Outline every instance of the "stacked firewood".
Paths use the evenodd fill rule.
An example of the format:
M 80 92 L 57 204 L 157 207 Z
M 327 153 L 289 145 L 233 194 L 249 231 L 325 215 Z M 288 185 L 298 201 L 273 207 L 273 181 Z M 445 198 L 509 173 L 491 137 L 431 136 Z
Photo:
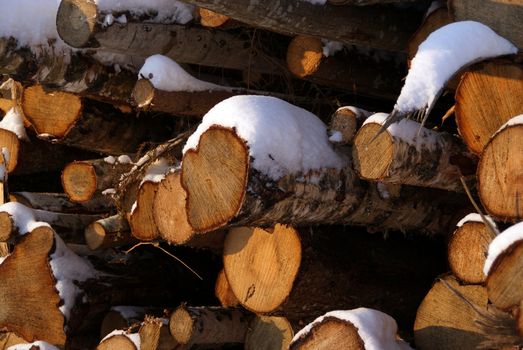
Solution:
M 167 15 L 157 0 L 148 11 L 108 6 L 103 1 L 62 0 L 54 19 L 58 36 L 35 48 L 14 37 L 0 37 L 0 349 L 309 349 L 506 349 L 523 345 L 521 306 L 523 302 L 523 228 L 521 224 L 523 192 L 523 67 L 521 58 L 523 7 L 513 2 L 453 0 L 448 3 L 411 0 L 327 0 L 325 5 L 305 0 L 183 0 Z M 389 126 L 390 113 L 410 66 L 415 67 L 417 47 L 439 28 L 465 19 L 484 23 L 513 43 L 503 57 L 473 63 L 444 83 L 447 95 L 437 101 L 425 126 L 408 118 Z

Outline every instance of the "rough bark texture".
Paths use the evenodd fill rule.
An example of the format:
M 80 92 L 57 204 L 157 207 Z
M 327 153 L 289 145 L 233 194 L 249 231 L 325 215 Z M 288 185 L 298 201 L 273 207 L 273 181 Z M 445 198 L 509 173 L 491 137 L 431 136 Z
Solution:
M 284 317 L 268 316 L 257 315 L 251 322 L 249 326 L 245 341 L 245 350 L 286 350 L 288 349 L 294 334 L 292 327 L 288 320 Z
M 109 211 L 105 200 L 96 200 L 79 203 L 70 201 L 67 195 L 63 193 L 30 192 L 13 192 L 9 194 L 9 201 L 14 202 L 18 202 L 33 209 L 37 209 L 56 212 L 71 213 L 106 213 Z
M 521 49 L 523 49 L 523 38 L 521 34 L 523 31 L 523 8 L 521 0 L 488 0 L 480 2 L 472 0 L 449 0 L 448 3 L 449 10 L 454 20 L 457 21 L 472 20 L 480 22 L 490 27 L 500 35 L 508 39 Z
M 196 232 L 207 232 L 226 225 L 245 226 L 273 226 L 276 222 L 298 226 L 303 225 L 340 223 L 367 226 L 371 229 L 380 229 L 421 230 L 429 233 L 448 232 L 464 201 L 456 206 L 454 200 L 442 192 L 426 192 L 406 187 L 399 189 L 396 194 L 386 189 L 360 181 L 349 165 L 342 171 L 334 169 L 324 169 L 306 174 L 289 175 L 275 182 L 250 167 L 249 154 L 243 141 L 231 130 L 213 126 L 201 136 L 197 152 L 191 149 L 185 153 L 182 163 L 181 183 L 187 193 L 186 203 L 188 222 Z
M 523 65 L 501 60 L 496 60 L 491 62 L 481 63 L 476 65 L 464 74 L 455 94 L 456 105 L 455 110 L 456 120 L 461 137 L 473 153 L 480 154 L 492 135 L 510 118 L 523 113 Z M 492 1 L 484 1 L 488 3 Z
M 523 216 L 523 169 L 521 165 L 523 162 L 523 144 L 521 141 L 523 137 L 523 124 L 516 124 L 505 128 L 494 135 L 484 149 L 481 155 L 477 170 L 478 192 L 481 201 L 488 213 L 494 217 L 504 221 L 519 221 Z
M 382 310 L 396 319 L 401 329 L 411 329 L 413 314 L 430 285 L 438 269 L 443 269 L 444 262 L 429 257 L 434 242 L 419 237 L 412 241 L 406 241 L 394 235 L 385 241 L 382 237 L 339 227 L 324 227 L 320 230 L 306 230 L 299 236 L 291 229 L 279 230 L 277 226 L 272 232 L 261 229 L 238 228 L 230 231 L 224 247 L 224 269 L 232 290 L 242 305 L 253 311 L 284 315 L 294 324 L 304 325 L 323 313 L 337 309 L 350 309 L 363 306 Z
M 381 56 L 375 52 L 366 53 L 360 52 L 356 49 L 345 49 L 333 56 L 325 57 L 323 53 L 323 44 L 320 38 L 304 36 L 297 36 L 290 42 L 287 52 L 286 60 L 288 69 L 297 77 L 322 85 L 330 86 L 353 92 L 354 94 L 372 96 L 392 100 L 396 98 L 402 87 L 401 79 L 406 75 L 406 64 L 404 55 L 392 56 L 388 59 L 382 59 L 377 63 L 373 56 Z
M 436 132 L 419 126 L 415 122 L 405 121 L 413 128 L 420 128 L 418 134 L 414 140 L 404 137 L 404 133 L 391 129 L 386 130 L 373 140 L 382 127 L 382 123 L 369 123 L 360 128 L 354 140 L 353 155 L 355 169 L 363 179 L 398 184 L 404 184 L 425 187 L 430 187 L 459 192 L 464 192 L 460 177 L 472 178 L 476 168 L 476 157 L 468 152 L 460 140 L 447 133 Z
M 85 229 L 85 240 L 88 246 L 92 250 L 100 250 L 112 247 L 116 247 L 124 245 L 136 243 L 136 239 L 132 238 L 130 233 L 130 229 L 126 220 L 117 214 L 94 222 Z
M 459 280 L 465 283 L 478 284 L 485 282 L 486 277 L 483 272 L 483 267 L 485 262 L 489 244 L 494 239 L 495 235 L 483 222 L 474 222 L 470 221 L 465 223 L 460 227 L 455 230 L 449 241 L 448 248 L 448 255 L 449 265 L 452 272 Z
M 243 344 L 251 316 L 241 309 L 229 309 L 218 307 L 191 307 L 183 305 L 175 310 L 170 317 L 169 324 L 171 334 L 177 342 L 189 346 L 187 347 L 202 345 L 219 347 L 228 344 Z
M 320 323 L 316 324 L 310 332 L 295 340 L 291 345 L 290 350 L 314 350 L 312 349 L 324 350 L 331 349 L 339 347 L 344 349 L 359 350 L 365 350 L 365 344 L 364 342 L 358 333 L 358 330 L 352 323 L 332 317 L 327 317 Z
M 306 2 L 295 2 L 290 0 L 280 1 L 268 1 L 254 4 L 246 0 L 188 0 L 187 2 L 212 10 L 253 26 L 292 35 L 302 34 L 321 37 L 346 43 L 383 49 L 400 51 L 405 49 L 409 38 L 415 30 L 421 17 L 411 11 L 404 9 L 400 11 L 391 7 L 368 8 L 364 7 L 349 7 L 319 6 Z

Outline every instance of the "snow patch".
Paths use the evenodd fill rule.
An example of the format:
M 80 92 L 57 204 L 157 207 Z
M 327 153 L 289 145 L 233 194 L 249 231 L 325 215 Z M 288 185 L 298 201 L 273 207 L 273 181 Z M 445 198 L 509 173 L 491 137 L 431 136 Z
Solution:
M 267 96 L 258 96 L 242 95 L 232 97 L 217 104 L 204 116 L 202 122 L 197 129 L 189 138 L 184 148 L 183 153 L 196 148 L 201 135 L 213 125 L 234 129 L 239 137 L 246 141 L 250 154 L 253 159 L 252 166 L 275 181 L 288 174 L 305 173 L 311 170 L 323 168 L 334 168 L 341 169 L 347 164 L 347 160 L 335 152 L 329 142 L 325 124 L 312 113 L 276 98 Z
M 509 248 L 515 243 L 519 241 L 523 240 L 523 221 L 510 227 L 498 235 L 494 239 L 489 245 L 488 254 L 485 263 L 483 271 L 487 277 L 493 264 L 500 255 Z
M 333 131 L 329 137 L 329 141 L 332 142 L 341 142 L 343 138 L 343 136 L 341 132 L 339 131 Z
M 475 222 L 484 223 L 484 222 L 480 214 L 476 213 L 470 213 L 463 218 L 457 223 L 456 227 L 462 227 L 465 223 L 470 222 Z M 488 215 L 484 215 L 484 216 L 488 222 L 493 226 L 491 227 L 497 228 L 497 226 L 493 219 L 489 216 Z
M 17 228 L 20 235 L 23 235 L 30 232 L 38 227 L 45 226 L 51 226 L 46 222 L 39 221 L 36 217 L 34 210 L 16 202 L 9 202 L 4 204 L 0 205 L 0 212 L 7 212 L 12 218 L 14 224 Z
M 327 1 L 328 0 L 299 0 L 301 1 L 310 3 L 316 5 L 325 5 Z
M 71 311 L 75 304 L 76 299 L 82 292 L 80 288 L 75 284 L 75 281 L 82 282 L 92 278 L 96 278 L 97 273 L 89 261 L 77 255 L 67 247 L 61 238 L 55 233 L 55 251 L 50 256 L 50 265 L 54 276 L 56 280 L 56 288 L 63 303 L 59 308 L 64 315 L 65 319 L 69 319 Z
M 357 328 L 359 336 L 363 339 L 365 350 L 405 350 L 412 349 L 407 343 L 400 339 L 397 339 L 397 325 L 395 320 L 388 315 L 380 311 L 366 308 L 360 308 L 346 311 L 331 311 L 313 321 L 295 335 L 292 342 L 294 342 L 308 334 L 314 326 L 324 321 L 325 317 L 332 317 L 349 322 Z
M 127 155 L 121 155 L 117 158 L 117 162 L 121 164 L 132 164 L 132 162 L 131 158 Z
M 498 129 L 491 138 L 495 137 L 496 135 L 508 127 L 516 125 L 523 124 L 523 114 L 511 118 L 510 120 L 509 120 Z
M 13 345 L 7 348 L 6 350 L 30 350 L 34 348 L 32 347 L 38 347 L 39 350 L 59 350 L 59 348 L 51 344 L 44 341 L 34 341 L 36 342 L 25 344 L 19 344 Z
M 412 61 L 406 80 L 394 109 L 401 114 L 408 114 L 420 110 L 430 111 L 442 90 L 449 79 L 462 68 L 472 63 L 488 58 L 517 53 L 518 49 L 510 42 L 497 34 L 486 25 L 472 21 L 464 21 L 449 24 L 440 28 L 429 35 L 425 41 L 421 43 L 415 56 Z
M 143 307 L 131 306 L 115 306 L 110 308 L 112 310 L 119 313 L 120 313 L 121 316 L 126 319 L 136 318 L 143 314 L 145 309 Z
M 12 132 L 17 135 L 18 139 L 28 141 L 29 139 L 26 132 L 24 127 L 23 118 L 20 111 L 17 107 L 13 107 L 8 111 L 0 122 L 0 129 L 4 129 Z
M 160 183 L 165 177 L 171 167 L 165 158 L 161 158 L 154 161 L 147 169 L 146 173 L 141 182 L 140 185 L 146 182 Z
M 105 13 L 116 13 L 128 11 L 132 16 L 139 17 L 156 13 L 156 14 L 153 18 L 148 20 L 148 22 L 167 23 L 176 23 L 185 24 L 193 19 L 194 6 L 176 0 L 100 0 L 95 0 L 96 3 L 100 12 Z
M 115 164 L 116 160 L 117 159 L 113 156 L 109 156 L 104 158 L 104 162 L 105 162 L 112 165 L 113 164 Z
M 327 57 L 332 56 L 339 52 L 339 51 L 343 50 L 343 43 L 335 41 L 325 40 L 327 39 L 322 39 L 323 49 L 323 56 Z
M 196 79 L 185 71 L 178 63 L 168 57 L 157 54 L 147 58 L 143 66 L 138 74 L 139 78 L 145 78 L 149 80 L 155 88 L 165 91 L 186 91 L 190 92 L 216 90 L 227 90 L 227 88 L 214 84 Z
M 114 336 L 122 335 L 126 337 L 133 342 L 136 347 L 136 349 L 140 349 L 141 347 L 141 341 L 139 333 L 127 333 L 126 331 L 122 330 L 114 330 L 114 331 L 105 336 L 100 343 Z

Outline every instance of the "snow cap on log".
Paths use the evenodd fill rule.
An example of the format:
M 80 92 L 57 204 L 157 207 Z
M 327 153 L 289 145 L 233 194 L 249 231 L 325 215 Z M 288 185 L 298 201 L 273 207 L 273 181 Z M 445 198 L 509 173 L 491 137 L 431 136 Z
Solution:
M 481 60 L 498 56 L 518 53 L 518 49 L 510 42 L 497 34 L 490 28 L 478 22 L 470 21 L 450 23 L 431 33 L 425 41 L 421 43 L 415 56 L 412 60 L 410 69 L 400 95 L 384 129 L 388 124 L 419 112 L 424 120 L 434 106 L 449 79 L 461 69 L 468 65 Z
M 523 240 L 523 221 L 510 227 L 497 236 L 489 245 L 488 253 L 483 270 L 485 275 L 489 275 L 490 270 L 498 258 L 514 244 L 522 240 Z
M 155 88 L 165 91 L 184 91 L 191 92 L 217 90 L 227 90 L 226 88 L 218 85 L 196 79 L 185 71 L 178 63 L 168 57 L 158 54 L 147 58 L 138 75 L 139 78 L 144 78 L 149 80 Z
M 123 1 L 117 0 L 95 0 L 99 10 L 103 13 L 111 14 L 112 13 L 119 13 L 128 11 L 133 17 L 139 17 L 153 13 L 157 13 L 154 17 L 148 20 L 149 22 L 162 23 L 176 23 L 185 24 L 193 20 L 194 6 L 177 0 L 150 0 L 146 1 L 140 0 L 127 0 Z M 104 19 L 104 23 L 110 25 L 111 17 Z
M 115 330 L 103 338 L 100 343 L 97 349 L 101 350 L 105 349 L 104 342 L 114 341 L 114 340 L 118 339 L 121 341 L 116 341 L 115 345 L 126 348 L 133 348 L 137 350 L 141 349 L 141 341 L 139 333 L 130 333 L 126 331 L 122 330 Z M 107 348 L 111 348 L 111 346 L 107 345 Z
M 232 97 L 219 103 L 206 114 L 197 130 L 190 136 L 183 150 L 184 154 L 190 150 L 195 151 L 201 135 L 212 126 L 219 126 L 235 130 L 238 136 L 244 140 L 249 148 L 249 154 L 253 159 L 253 168 L 275 180 L 287 174 L 305 173 L 311 170 L 323 168 L 343 168 L 347 162 L 342 156 L 335 152 L 329 142 L 325 124 L 313 114 L 274 97 L 244 95 Z
M 397 337 L 397 325 L 395 320 L 387 314 L 377 310 L 366 308 L 359 308 L 357 309 L 342 311 L 331 311 L 318 318 L 301 330 L 295 335 L 290 348 L 294 350 L 294 346 L 298 341 L 306 339 L 314 328 L 331 319 L 336 319 L 347 322 L 355 327 L 360 338 L 363 343 L 365 350 L 379 350 L 383 349 L 394 350 L 403 350 L 412 349 L 407 343 Z
M 55 347 L 55 346 L 44 341 L 35 341 L 35 342 L 24 344 L 18 344 L 10 346 L 5 350 L 58 350 L 58 347 Z
M 0 128 L 10 131 L 17 135 L 18 139 L 28 141 L 29 139 L 25 130 L 23 119 L 20 109 L 17 107 L 13 107 L 7 112 L 0 123 Z

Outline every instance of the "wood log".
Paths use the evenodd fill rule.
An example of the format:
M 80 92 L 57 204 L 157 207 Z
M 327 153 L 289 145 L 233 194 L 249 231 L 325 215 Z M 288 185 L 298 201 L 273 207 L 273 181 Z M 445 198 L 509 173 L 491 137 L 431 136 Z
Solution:
M 7 350 L 12 346 L 22 344 L 27 344 L 28 342 L 14 333 L 12 332 L 3 332 L 1 333 L 0 334 L 0 349 L 3 350 Z
M 482 23 L 490 27 L 496 32 L 509 40 L 521 49 L 523 49 L 523 38 L 520 36 L 523 31 L 523 9 L 521 0 L 488 0 L 480 4 L 472 0 L 448 0 L 449 11 L 455 21 L 474 20 Z
M 114 331 L 120 329 L 127 329 L 133 325 L 137 323 L 141 323 L 148 311 L 145 307 L 129 306 L 113 306 L 107 313 L 104 317 L 101 324 L 100 331 L 100 338 L 105 338 L 109 334 Z
M 450 268 L 454 276 L 464 283 L 471 284 L 479 284 L 485 282 L 486 278 L 483 272 L 483 267 L 485 263 L 488 247 L 495 235 L 487 225 L 481 221 L 478 214 L 471 214 L 474 216 L 467 216 L 460 222 L 450 238 L 448 246 L 448 259 Z
M 43 137 L 57 143 L 61 143 L 106 154 L 126 154 L 135 153 L 140 145 L 145 142 L 154 142 L 163 141 L 171 137 L 170 130 L 174 125 L 169 120 L 160 118 L 137 118 L 133 115 L 122 113 L 111 105 L 101 103 L 97 104 L 93 101 L 88 105 L 86 100 L 78 101 L 75 108 L 58 108 L 64 99 L 64 94 L 47 93 L 39 86 L 26 89 L 24 93 L 23 110 L 32 113 L 26 115 L 38 135 L 44 133 Z M 57 117 L 50 124 L 49 114 Z M 77 98 L 69 96 L 68 100 Z
M 169 321 L 170 332 L 174 339 L 179 343 L 189 347 L 201 345 L 218 347 L 228 344 L 243 344 L 251 316 L 241 309 L 229 309 L 218 307 L 191 307 L 184 305 L 180 305 L 171 315 Z
M 104 339 L 100 343 L 96 348 L 96 350 L 140 350 L 140 337 L 138 333 L 132 333 L 125 331 L 118 330 L 111 333 Z
M 55 212 L 72 213 L 104 213 L 108 212 L 107 205 L 105 199 L 100 199 L 79 203 L 70 201 L 68 196 L 64 193 L 29 192 L 11 192 L 9 195 L 9 201 L 14 202 L 18 202 L 33 209 L 37 209 Z
M 414 34 L 410 39 L 408 45 L 407 52 L 409 60 L 412 60 L 416 53 L 420 44 L 433 32 L 438 29 L 452 22 L 451 17 L 449 13 L 447 8 L 443 5 L 432 12 L 426 16 L 423 22 Z
M 137 243 L 137 240 L 131 236 L 129 226 L 126 220 L 119 215 L 116 215 L 95 221 L 85 228 L 85 240 L 90 250 L 100 250 L 112 247 L 117 247 Z
M 401 51 L 405 49 L 409 38 L 418 26 L 421 16 L 408 9 L 399 10 L 392 7 L 359 7 L 349 6 L 345 7 L 325 6 L 317 6 L 307 2 L 296 3 L 290 0 L 265 2 L 261 4 L 250 4 L 245 0 L 187 0 L 187 2 L 222 14 L 255 27 L 262 28 L 291 35 L 304 35 L 315 36 L 346 43 L 381 49 Z
M 198 8 L 198 13 L 201 25 L 205 27 L 213 28 L 217 28 L 221 27 L 227 23 L 230 19 L 229 17 L 203 8 Z
M 356 48 L 348 48 L 332 56 L 325 57 L 322 40 L 316 37 L 302 36 L 296 36 L 291 41 L 287 50 L 286 60 L 289 71 L 299 78 L 305 79 L 317 84 L 343 89 L 359 95 L 367 95 L 392 100 L 396 99 L 402 87 L 401 80 L 407 74 L 405 57 L 401 54 L 399 58 L 388 53 L 388 60 L 386 54 L 378 52 L 362 53 Z M 383 57 L 377 63 L 374 55 L 379 56 Z
M 132 235 L 142 241 L 150 241 L 158 238 L 160 234 L 153 215 L 153 204 L 159 184 L 159 182 L 145 181 L 140 186 L 136 198 L 136 203 L 128 214 L 129 225 L 130 225 Z
M 268 316 L 263 316 L 257 315 L 251 322 L 246 335 L 245 344 L 245 350 L 286 350 L 288 349 L 294 334 L 292 327 L 288 320 L 284 317 Z
M 461 285 L 452 275 L 437 280 L 421 304 L 418 310 L 414 327 L 415 344 L 421 349 L 471 349 L 480 348 L 499 349 L 510 346 L 519 341 L 516 331 L 514 319 L 509 315 L 496 310 L 488 304 L 487 292 L 485 288 L 479 285 Z
M 512 117 L 523 113 L 523 65 L 501 60 L 482 63 L 476 65 L 464 74 L 456 91 L 455 98 L 456 102 L 455 109 L 455 114 L 459 132 L 463 140 L 471 151 L 479 155 L 483 150 L 492 135 L 506 122 Z
M 459 192 L 464 192 L 460 177 L 474 178 L 476 157 L 468 152 L 465 146 L 456 138 L 449 134 L 426 129 L 416 122 L 405 119 L 398 124 L 391 125 L 375 139 L 382 127 L 388 115 L 384 113 L 378 113 L 367 119 L 358 131 L 354 140 L 353 155 L 355 169 L 363 179 L 398 184 L 404 184 L 425 187 L 430 187 Z
M 216 280 L 215 289 L 215 295 L 218 299 L 222 307 L 236 307 L 240 305 L 239 301 L 234 294 L 231 289 L 226 277 L 224 269 L 222 269 L 219 273 Z
M 338 227 L 326 227 L 299 235 L 292 227 L 277 225 L 271 229 L 251 228 L 235 228 L 230 230 L 224 245 L 224 269 L 231 288 L 243 307 L 257 313 L 283 315 L 294 324 L 308 323 L 317 316 L 337 308 L 348 309 L 363 306 L 382 310 L 395 318 L 403 330 L 412 327 L 412 316 L 432 281 L 435 265 L 428 261 L 426 256 L 433 247 L 433 241 L 426 242 L 422 240 L 406 241 L 398 236 L 392 236 L 387 240 L 351 228 L 346 231 Z
M 146 316 L 145 320 L 143 321 L 139 330 L 140 340 L 140 350 L 174 350 L 179 348 L 179 345 L 169 332 L 168 319 Z
M 67 0 L 60 4 L 57 15 L 57 30 L 60 36 L 65 42 L 74 47 L 90 47 L 115 52 L 146 57 L 160 53 L 180 63 L 188 63 L 214 67 L 237 69 L 250 69 L 254 71 L 272 74 L 283 71 L 280 67 L 262 54 L 253 48 L 250 39 L 241 39 L 234 35 L 220 31 L 210 31 L 205 29 L 174 24 L 142 23 L 130 22 L 123 25 L 102 26 L 101 15 L 95 3 L 87 0 Z
M 216 104 L 238 93 L 231 90 L 218 90 L 194 92 L 178 91 L 165 91 L 157 89 L 146 79 L 141 79 L 137 81 L 132 93 L 132 97 L 135 105 L 139 108 L 146 110 L 159 111 L 179 116 L 201 117 L 206 113 Z
M 191 149 L 186 152 L 182 162 L 181 183 L 187 193 L 186 210 L 189 224 L 195 232 L 208 232 L 227 225 L 246 226 L 269 226 L 279 222 L 296 226 L 318 224 L 340 223 L 406 230 L 422 230 L 433 233 L 449 228 L 450 221 L 457 220 L 453 217 L 456 213 L 447 212 L 453 204 L 446 194 L 440 193 L 432 198 L 430 203 L 426 202 L 429 194 L 405 187 L 400 190 L 401 194 L 395 195 L 385 190 L 380 192 L 376 185 L 360 181 L 349 165 L 342 171 L 334 169 L 324 169 L 303 174 L 292 174 L 275 181 L 253 169 L 249 159 L 249 152 L 244 141 L 232 130 L 214 126 L 203 133 L 199 141 L 197 151 Z M 435 202 L 439 200 L 446 203 L 441 206 Z
M 122 175 L 130 171 L 133 166 L 131 159 L 125 155 L 117 158 L 113 157 L 83 161 L 77 161 L 67 164 L 62 172 L 61 180 L 64 191 L 70 199 L 72 201 L 81 203 L 105 197 L 108 202 L 112 202 L 104 192 L 114 190 L 119 182 Z
M 362 125 L 366 118 L 368 118 L 372 113 L 356 107 L 350 106 L 343 107 L 339 107 L 331 117 L 328 131 L 330 136 L 329 141 L 335 145 L 351 145 L 358 130 Z
M 523 147 L 520 141 L 523 136 L 523 115 L 512 119 L 495 134 L 492 137 L 485 147 L 479 161 L 477 173 L 478 193 L 481 201 L 488 213 L 495 218 L 505 221 L 519 221 L 523 216 L 523 209 L 521 203 L 523 203 L 523 170 L 521 166 L 523 159 Z

